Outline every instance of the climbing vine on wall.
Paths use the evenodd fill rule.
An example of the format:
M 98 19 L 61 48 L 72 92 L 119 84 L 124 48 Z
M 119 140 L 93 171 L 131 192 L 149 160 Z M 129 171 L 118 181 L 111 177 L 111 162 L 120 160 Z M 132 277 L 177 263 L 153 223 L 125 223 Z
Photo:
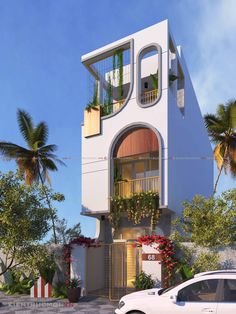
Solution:
M 152 235 L 148 235 L 138 238 L 137 240 L 140 245 L 146 245 L 153 246 L 153 244 L 158 244 L 158 245 L 154 247 L 158 250 L 161 256 L 161 261 L 163 269 L 164 277 L 163 284 L 166 288 L 172 285 L 174 280 L 174 276 L 178 263 L 174 256 L 175 256 L 174 244 L 171 240 L 163 236 L 162 236 L 154 234 Z
M 160 215 L 159 204 L 159 196 L 157 192 L 147 191 L 149 192 L 134 193 L 130 198 L 124 198 L 118 195 L 111 198 L 111 202 L 109 218 L 112 225 L 116 230 L 119 227 L 121 220 L 123 214 L 127 213 L 128 219 L 135 224 L 139 224 L 143 218 L 151 218 L 151 225 L 152 231 L 159 220 Z
M 121 100 L 123 99 L 123 93 L 124 95 L 123 88 L 123 49 L 119 49 L 115 51 L 113 55 L 113 62 L 112 60 L 113 66 L 113 79 L 115 79 L 115 75 L 116 67 L 118 70 L 118 99 Z

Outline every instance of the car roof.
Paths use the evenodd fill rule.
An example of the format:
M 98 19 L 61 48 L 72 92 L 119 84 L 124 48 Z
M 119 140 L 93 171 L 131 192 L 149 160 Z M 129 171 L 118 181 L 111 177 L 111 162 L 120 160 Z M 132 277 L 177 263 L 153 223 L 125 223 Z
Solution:
M 228 269 L 224 270 L 220 270 L 210 271 L 199 273 L 195 275 L 194 274 L 194 278 L 203 277 L 201 276 L 217 275 L 217 274 L 221 275 L 225 274 L 229 275 L 233 274 L 231 275 L 236 275 L 236 269 Z

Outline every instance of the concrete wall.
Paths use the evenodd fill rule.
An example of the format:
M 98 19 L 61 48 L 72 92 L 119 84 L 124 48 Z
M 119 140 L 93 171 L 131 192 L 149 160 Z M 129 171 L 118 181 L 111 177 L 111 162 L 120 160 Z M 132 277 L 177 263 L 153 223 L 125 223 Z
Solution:
M 192 199 L 194 195 L 199 194 L 208 197 L 213 193 L 213 162 L 212 158 L 213 154 L 207 133 L 190 77 L 181 50 L 176 48 L 176 56 L 181 66 L 184 75 L 185 87 L 185 103 L 184 114 L 179 108 L 177 104 L 177 99 L 176 91 L 169 89 L 168 96 L 168 184 L 168 207 L 178 213 L 182 210 L 181 202 Z
M 106 272 L 109 272 L 106 268 L 107 264 L 105 262 L 105 248 L 106 247 L 103 246 L 99 247 L 91 247 L 87 249 L 87 291 L 92 291 L 96 290 L 105 289 L 106 281 L 105 283 Z
M 82 282 L 81 288 L 82 287 L 81 295 L 84 295 L 86 290 L 87 276 L 87 248 L 83 246 L 73 245 L 72 244 L 71 257 L 71 261 L 70 270 L 71 278 L 77 278 L 81 280 Z

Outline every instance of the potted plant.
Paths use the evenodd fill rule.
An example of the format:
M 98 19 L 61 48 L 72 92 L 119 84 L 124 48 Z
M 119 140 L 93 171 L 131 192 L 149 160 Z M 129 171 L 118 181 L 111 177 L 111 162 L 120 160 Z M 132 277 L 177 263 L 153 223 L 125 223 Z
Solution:
M 67 290 L 67 295 L 69 302 L 76 303 L 74 302 L 78 302 L 81 294 L 81 280 L 80 280 L 76 278 L 72 278 L 74 279 L 66 280 Z
M 84 111 L 84 136 L 86 137 L 95 135 L 100 134 L 101 129 L 100 124 L 101 106 L 99 105 L 98 98 L 98 84 L 96 84 L 94 88 L 94 92 L 92 101 L 89 102 Z

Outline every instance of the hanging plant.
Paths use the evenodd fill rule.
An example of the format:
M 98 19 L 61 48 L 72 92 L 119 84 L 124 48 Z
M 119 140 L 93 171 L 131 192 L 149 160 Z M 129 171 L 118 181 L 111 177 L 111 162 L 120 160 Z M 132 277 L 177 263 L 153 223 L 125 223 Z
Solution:
M 158 221 L 160 216 L 159 203 L 159 195 L 157 192 L 147 191 L 149 192 L 134 193 L 131 197 L 127 198 L 123 198 L 118 195 L 114 195 L 111 199 L 111 204 L 110 208 L 109 219 L 113 227 L 116 229 L 119 227 L 123 214 L 127 212 L 128 220 L 132 221 L 135 225 L 141 223 L 141 220 L 145 218 L 151 218 L 151 229 L 153 230 Z
M 117 51 L 118 67 L 119 78 L 118 85 L 118 99 L 121 100 L 123 99 L 123 50 L 121 49 Z
M 159 84 L 158 83 L 158 69 L 156 73 L 157 74 L 150 74 L 150 77 L 152 84 L 153 89 L 158 89 Z M 174 75 L 171 71 L 169 74 L 169 85 L 171 86 L 174 81 L 178 79 L 178 76 Z
M 85 109 L 89 111 L 91 111 L 93 109 L 98 110 L 97 105 L 98 107 L 98 83 L 96 80 L 96 84 L 94 86 L 93 96 L 92 101 L 89 102 Z
M 152 85 L 153 89 L 156 89 L 157 91 L 158 87 L 158 69 L 156 73 L 157 74 L 150 74 L 151 82 L 152 80 Z
M 102 112 L 102 116 L 104 116 L 108 115 L 112 113 L 112 99 L 113 97 L 111 80 L 110 73 L 108 76 L 108 82 L 106 88 L 106 96 L 103 105 L 101 106 Z
M 118 100 L 122 100 L 124 95 L 123 86 L 123 49 L 119 49 L 115 51 L 113 55 L 112 66 L 113 64 L 113 80 L 115 80 L 116 76 L 116 69 L 118 69 Z
M 169 239 L 163 236 L 162 236 L 154 234 L 150 236 L 148 235 L 138 238 L 137 240 L 140 245 L 144 245 L 153 246 L 153 244 L 159 244 L 154 249 L 158 250 L 161 256 L 161 262 L 163 267 L 164 277 L 163 283 L 165 288 L 166 288 L 172 285 L 174 280 L 174 276 L 178 265 L 178 263 L 175 257 L 175 253 L 174 246 L 173 242 Z

